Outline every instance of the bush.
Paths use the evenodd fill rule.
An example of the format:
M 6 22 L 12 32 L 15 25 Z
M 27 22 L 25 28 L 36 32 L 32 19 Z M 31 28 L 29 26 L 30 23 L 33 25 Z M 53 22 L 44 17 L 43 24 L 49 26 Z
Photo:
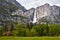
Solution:
M 17 36 L 59 36 L 60 34 L 60 25 L 58 24 L 42 24 L 36 25 L 34 26 L 30 29 L 26 27 L 22 24 L 18 24 L 17 23 L 16 28 L 13 32 L 14 35 Z
M 43 34 L 43 26 L 42 25 L 38 25 L 34 27 L 36 32 L 37 32 L 38 37 L 39 36 L 42 36 Z
M 37 34 L 34 28 L 33 27 L 30 31 L 30 36 L 37 36 Z
M 25 29 L 23 24 L 18 24 L 17 23 L 16 28 L 13 32 L 13 35 L 18 36 L 26 36 L 26 29 Z
M 49 35 L 52 36 L 58 36 L 60 33 L 60 25 L 58 24 L 50 24 L 49 29 Z
M 0 35 L 1 37 L 3 33 L 3 29 L 1 25 L 0 27 Z

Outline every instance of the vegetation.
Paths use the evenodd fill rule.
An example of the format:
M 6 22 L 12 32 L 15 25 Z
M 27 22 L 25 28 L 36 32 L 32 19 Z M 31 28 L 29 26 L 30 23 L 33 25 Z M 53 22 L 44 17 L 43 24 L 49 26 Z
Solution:
M 60 37 L 0 37 L 0 40 L 60 40 Z
M 9 36 L 22 36 L 27 37 L 40 36 L 60 36 L 60 24 L 36 24 L 36 25 L 29 23 L 30 24 L 25 24 L 17 23 L 16 26 L 14 26 L 11 24 L 7 24 L 6 27 L 1 28 L 0 26 L 0 35 L 1 35 L 5 36 L 3 35 L 4 33 L 6 37 L 7 36 L 11 35 Z
M 0 26 L 0 36 L 2 36 L 3 30 L 2 26 Z
M 5 24 L 2 27 L 0 27 L 0 36 L 24 36 L 25 37 L 25 36 L 31 36 L 32 38 L 33 36 L 60 36 L 60 24 L 32 24 L 32 23 L 27 23 L 27 24 L 17 23 L 15 24 L 15 23 L 12 23 L 12 21 L 9 21 L 6 19 L 6 21 L 4 20 L 5 22 L 4 22 Z M 0 15 L 4 16 L 3 19 L 5 19 L 5 15 L 6 17 L 9 17 L 9 15 L 6 14 L 10 14 L 10 16 L 12 11 L 15 11 L 16 9 L 19 9 L 15 5 L 11 3 L 7 3 L 7 2 L 5 3 L 6 0 L 1 0 L 2 3 L 4 4 L 0 4 Z M 45 18 L 42 19 L 40 20 L 42 22 L 43 21 L 48 23 L 48 21 L 45 20 Z M 16 17 L 19 17 L 17 15 L 14 15 L 14 18 L 16 16 Z M 2 22 L 3 23 L 3 20 L 0 20 L 0 22 Z M 22 16 L 19 16 L 23 18 L 26 18 Z M 7 22 L 6 22 L 7 21 Z

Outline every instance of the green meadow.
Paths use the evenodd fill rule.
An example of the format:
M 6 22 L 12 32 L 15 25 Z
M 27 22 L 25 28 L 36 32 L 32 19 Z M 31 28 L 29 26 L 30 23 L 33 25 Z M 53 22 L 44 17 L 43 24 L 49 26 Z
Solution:
M 0 40 L 60 40 L 60 37 L 0 37 Z

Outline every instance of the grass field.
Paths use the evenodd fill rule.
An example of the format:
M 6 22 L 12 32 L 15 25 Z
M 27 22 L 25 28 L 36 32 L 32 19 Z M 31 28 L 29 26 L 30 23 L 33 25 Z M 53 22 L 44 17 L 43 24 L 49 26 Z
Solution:
M 0 37 L 0 40 L 60 40 L 60 37 Z

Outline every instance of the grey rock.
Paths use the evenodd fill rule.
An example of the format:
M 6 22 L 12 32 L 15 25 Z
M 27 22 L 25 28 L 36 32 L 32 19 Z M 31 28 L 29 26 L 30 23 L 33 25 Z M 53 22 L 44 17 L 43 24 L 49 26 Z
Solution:
M 37 15 L 37 20 L 44 20 L 46 21 L 45 22 L 50 23 L 60 23 L 60 7 L 56 6 L 55 5 L 51 6 L 49 4 L 45 4 L 41 6 L 36 8 L 37 13 L 36 11 Z M 44 21 L 42 21 L 43 23 Z M 41 22 L 41 21 L 40 21 L 40 22 Z

